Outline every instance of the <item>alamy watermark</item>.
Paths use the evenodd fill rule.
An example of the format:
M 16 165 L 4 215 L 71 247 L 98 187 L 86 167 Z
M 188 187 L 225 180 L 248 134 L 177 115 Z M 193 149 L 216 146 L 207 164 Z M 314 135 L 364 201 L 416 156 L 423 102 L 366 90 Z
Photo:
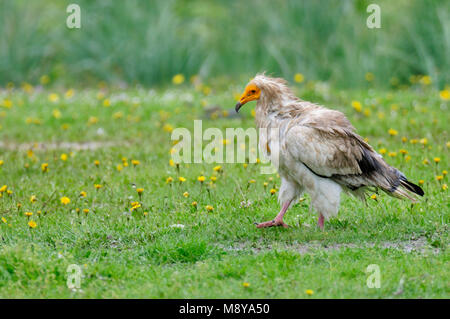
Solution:
M 381 276 L 380 269 L 379 265 L 375 264 L 371 264 L 367 266 L 366 271 L 369 275 L 366 281 L 367 287 L 372 289 L 373 288 L 377 288 L 378 290 L 381 286 Z
M 374 28 L 378 29 L 381 28 L 381 9 L 379 5 L 377 4 L 369 4 L 366 10 L 368 14 L 369 12 L 370 14 L 366 20 L 366 24 L 369 29 L 374 29 Z
M 79 5 L 77 4 L 69 4 L 66 9 L 66 12 L 69 13 L 69 14 L 66 20 L 66 24 L 67 28 L 72 29 L 77 28 L 75 29 L 80 29 L 81 27 L 81 10 Z
M 67 267 L 67 274 L 68 272 L 67 281 L 67 287 L 72 290 L 77 290 L 81 288 L 82 270 L 80 266 L 76 264 L 72 264 Z
M 175 128 L 172 132 L 171 139 L 175 144 L 171 151 L 171 159 L 176 163 L 261 163 L 260 173 L 265 174 L 270 174 L 274 173 L 279 164 L 279 155 L 280 149 L 279 145 L 280 137 L 278 128 L 260 128 L 259 131 L 254 128 L 242 129 L 244 128 L 225 128 L 225 135 L 222 130 L 218 128 L 208 128 L 203 130 L 201 120 L 195 120 L 193 133 L 186 128 Z

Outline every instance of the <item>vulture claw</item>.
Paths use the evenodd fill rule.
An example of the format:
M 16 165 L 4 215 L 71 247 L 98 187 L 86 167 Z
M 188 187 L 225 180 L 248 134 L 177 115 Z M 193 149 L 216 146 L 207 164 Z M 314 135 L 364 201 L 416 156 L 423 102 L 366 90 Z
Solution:
M 271 220 L 273 221 L 269 221 L 261 223 L 253 223 L 255 224 L 257 228 L 265 228 L 270 227 L 281 226 L 285 228 L 286 228 L 290 227 L 281 220 Z

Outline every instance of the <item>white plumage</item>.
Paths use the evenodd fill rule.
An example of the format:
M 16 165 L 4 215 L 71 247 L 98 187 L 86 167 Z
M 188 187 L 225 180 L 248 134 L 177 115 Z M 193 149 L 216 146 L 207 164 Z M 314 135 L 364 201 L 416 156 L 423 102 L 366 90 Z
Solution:
M 256 112 L 256 123 L 260 131 L 259 147 L 278 169 L 281 180 L 279 199 L 282 209 L 274 220 L 258 224 L 258 227 L 287 226 L 282 220 L 287 209 L 298 200 L 303 192 L 307 192 L 311 197 L 311 205 L 319 214 L 319 226 L 323 229 L 324 221 L 338 214 L 341 192 L 343 190 L 364 200 L 367 187 L 379 188 L 392 196 L 415 200 L 415 194 L 424 195 L 423 190 L 418 186 L 408 181 L 403 173 L 388 165 L 379 154 L 358 135 L 344 114 L 297 98 L 282 79 L 269 77 L 260 74 L 250 81 L 236 106 L 236 112 L 247 102 L 257 99 Z

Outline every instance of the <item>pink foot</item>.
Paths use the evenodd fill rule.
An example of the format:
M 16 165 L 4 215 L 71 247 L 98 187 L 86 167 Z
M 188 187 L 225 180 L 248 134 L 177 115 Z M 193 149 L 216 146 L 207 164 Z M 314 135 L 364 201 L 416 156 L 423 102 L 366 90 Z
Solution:
M 257 228 L 264 228 L 268 227 L 281 226 L 285 228 L 286 228 L 290 227 L 281 220 L 274 219 L 274 220 L 261 223 L 255 223 Z
M 318 225 L 322 231 L 324 228 L 324 217 L 321 213 L 319 216 L 318 223 Z

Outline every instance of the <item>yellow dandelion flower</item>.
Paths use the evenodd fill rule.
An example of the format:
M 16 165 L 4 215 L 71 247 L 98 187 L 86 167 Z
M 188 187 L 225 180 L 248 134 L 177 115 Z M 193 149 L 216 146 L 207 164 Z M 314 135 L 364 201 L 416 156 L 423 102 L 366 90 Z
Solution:
M 428 165 L 429 164 L 429 160 L 427 159 L 425 159 L 421 162 L 425 165 Z
M 427 145 L 428 143 L 428 139 L 426 138 L 422 138 L 422 140 L 421 138 L 419 142 L 424 145 Z
M 98 167 L 100 165 L 100 161 L 99 160 L 95 160 L 94 163 L 94 165 Z
M 43 85 L 45 85 L 49 83 L 50 79 L 51 78 L 47 75 L 42 75 L 40 78 L 40 83 Z
M 445 177 L 448 173 L 447 170 L 443 170 L 442 173 Z
M 33 203 L 37 201 L 37 197 L 34 195 L 33 194 L 30 198 L 30 202 Z
M 168 177 L 166 180 L 166 183 L 172 183 L 173 182 L 173 178 L 172 177 Z
M 430 85 L 432 82 L 431 77 L 427 75 L 426 75 L 422 77 L 421 76 L 420 82 L 425 85 Z
M 85 191 L 81 191 L 80 193 L 80 197 L 84 197 L 83 198 L 87 197 L 87 193 Z
M 406 137 L 402 137 L 401 140 L 403 143 L 406 143 L 408 139 Z
M 400 149 L 399 152 L 404 155 L 408 153 L 408 151 L 404 149 Z
M 375 77 L 373 73 L 371 72 L 367 72 L 365 75 L 365 77 L 366 81 L 371 82 L 373 81 Z
M 173 167 L 175 166 L 175 161 L 174 163 L 173 159 L 170 159 L 169 161 L 169 165 Z
M 211 212 L 212 211 L 214 210 L 213 206 L 209 205 L 205 205 L 207 206 L 205 207 L 207 211 Z
M 418 142 L 418 140 L 416 139 L 411 139 L 410 142 L 412 144 L 417 144 Z
M 12 101 L 8 99 L 4 99 L 2 103 L 2 106 L 6 108 L 11 108 L 13 105 Z
M 362 104 L 358 101 L 352 101 L 351 104 L 354 109 L 358 112 L 361 112 L 362 110 Z
M 173 84 L 178 85 L 182 84 L 185 80 L 185 78 L 183 74 L 175 74 L 177 75 L 173 76 L 172 81 Z
M 210 87 L 205 85 L 204 87 L 203 85 L 202 91 L 204 95 L 209 95 L 211 93 L 211 89 Z
M 131 205 L 132 206 L 131 209 L 132 211 L 136 209 L 141 207 L 141 204 L 138 202 L 132 202 Z
M 69 200 L 71 199 L 65 196 L 64 196 L 60 198 L 60 202 L 64 205 L 65 205 L 69 204 L 71 200 Z
M 216 176 L 212 176 L 211 175 L 210 180 L 213 182 L 217 181 L 217 177 Z
M 7 222 L 6 218 L 4 217 L 1 218 L 2 222 L 6 224 Z
M 98 191 L 101 187 L 102 189 L 102 185 L 100 184 L 94 184 L 94 186 Z
M 192 206 L 197 207 L 197 204 L 199 204 L 195 201 L 194 200 L 191 204 Z
M 142 194 L 144 192 L 144 188 L 137 188 L 136 190 L 138 194 Z
M 140 165 L 140 161 L 138 160 L 133 160 L 131 161 L 132 165 L 136 166 L 139 165 Z
M 246 282 L 245 282 L 242 284 L 244 288 L 249 288 L 250 287 L 250 283 Z
M 379 148 L 379 153 L 383 155 L 387 153 L 387 149 L 383 148 L 381 148 L 380 150 Z
M 420 179 L 418 183 L 420 184 L 418 185 L 423 185 L 424 184 L 424 180 Z
M 48 172 L 49 168 L 48 167 L 48 163 L 42 163 L 41 165 L 41 169 L 43 173 Z
M 36 228 L 37 227 L 37 223 L 35 221 L 31 220 L 28 222 L 28 226 L 31 228 Z
M 116 120 L 122 118 L 124 114 L 122 113 L 124 112 L 119 111 L 114 113 L 113 114 L 112 116 L 114 120 L 115 118 Z
M 450 90 L 448 89 L 447 89 L 440 91 L 440 93 L 439 94 L 441 99 L 446 101 L 449 100 L 450 100 Z
M 395 152 L 389 152 L 388 155 L 390 157 L 394 157 L 398 154 Z
M 435 163 L 438 163 L 442 160 L 438 157 L 434 157 L 434 159 L 433 159 Z
M 268 182 L 264 182 L 263 185 L 265 187 L 267 187 L 269 183 Z
M 61 118 L 62 116 L 62 114 L 60 110 L 56 109 L 55 108 L 52 112 L 53 117 L 57 119 Z
M 203 176 L 200 176 L 196 179 L 200 182 L 203 183 L 205 180 L 205 176 L 201 175 Z
M 109 99 L 104 99 L 103 101 L 103 105 L 104 107 L 108 107 L 112 104 L 111 103 Z
M 90 210 L 88 208 L 84 208 L 86 209 L 83 209 L 83 213 L 88 214 Z
M 394 136 L 398 135 L 398 131 L 392 128 L 391 127 L 388 131 L 388 134 L 392 136 Z
M 270 194 L 273 195 L 277 192 L 277 190 L 273 188 L 270 190 Z
M 25 214 L 24 212 L 25 216 L 29 217 L 33 215 L 33 213 L 31 212 L 25 212 Z
M 374 194 L 370 196 L 371 199 L 376 200 L 377 199 L 377 195 L 375 194 Z
M 26 82 L 22 83 L 22 88 L 25 92 L 30 94 L 31 93 L 33 92 L 34 88 L 32 85 Z
M 68 89 L 65 93 L 65 97 L 68 99 L 72 97 L 74 94 L 74 90 L 72 89 Z
M 66 161 L 68 159 L 68 155 L 64 153 L 62 154 L 61 154 L 60 158 L 62 161 Z
M 98 123 L 98 121 L 99 121 L 97 117 L 93 116 L 91 116 L 88 120 L 88 125 L 93 125 Z
M 116 167 L 117 171 L 120 171 L 118 172 L 122 171 L 123 167 L 121 164 L 118 164 Z
M 183 195 L 183 196 L 187 198 L 188 196 L 189 198 L 189 193 L 188 192 L 184 192 Z
M 314 294 L 314 291 L 310 289 L 307 289 L 305 292 L 306 294 L 310 296 Z
M 4 186 L 0 187 L 0 193 L 2 193 L 6 191 L 8 186 L 6 185 L 2 185 Z
M 163 130 L 166 132 L 170 133 L 174 130 L 173 126 L 167 123 L 163 126 Z
M 215 166 L 213 169 L 214 171 L 219 172 L 221 171 L 222 167 L 223 166 L 217 165 L 219 166 Z
M 59 95 L 55 93 L 51 93 L 50 95 L 49 93 L 48 100 L 53 103 L 57 103 L 59 100 Z
M 442 190 L 447 190 L 448 188 L 447 184 L 443 184 L 442 186 Z
M 436 180 L 439 181 L 441 181 L 443 179 L 443 175 L 438 175 L 437 177 L 436 175 Z
M 409 155 L 408 154 L 405 158 L 405 161 L 410 161 L 411 160 L 411 156 Z
M 294 76 L 294 81 L 298 83 L 302 83 L 304 81 L 304 77 L 303 74 L 299 73 L 296 73 Z

